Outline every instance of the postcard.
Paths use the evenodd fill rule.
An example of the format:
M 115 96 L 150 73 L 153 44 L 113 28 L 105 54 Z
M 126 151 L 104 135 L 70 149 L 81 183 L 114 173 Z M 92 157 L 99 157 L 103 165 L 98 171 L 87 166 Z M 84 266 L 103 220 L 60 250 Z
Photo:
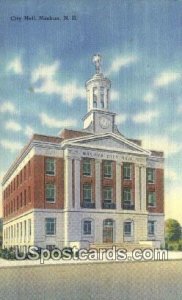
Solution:
M 182 83 L 182 33 L 182 2 L 170 0 L 153 1 L 145 0 L 90 0 L 16 1 L 0 1 L 0 178 L 1 182 L 0 199 L 0 268 L 1 275 L 0 299 L 76 299 L 80 300 L 95 299 L 181 299 L 182 289 L 182 167 Z

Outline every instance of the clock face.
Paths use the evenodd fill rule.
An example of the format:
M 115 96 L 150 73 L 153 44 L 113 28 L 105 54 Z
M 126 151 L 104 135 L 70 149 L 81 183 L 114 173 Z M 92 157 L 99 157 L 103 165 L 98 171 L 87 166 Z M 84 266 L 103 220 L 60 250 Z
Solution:
M 108 118 L 104 117 L 101 117 L 100 120 L 100 126 L 104 129 L 108 128 L 109 127 L 111 122 Z

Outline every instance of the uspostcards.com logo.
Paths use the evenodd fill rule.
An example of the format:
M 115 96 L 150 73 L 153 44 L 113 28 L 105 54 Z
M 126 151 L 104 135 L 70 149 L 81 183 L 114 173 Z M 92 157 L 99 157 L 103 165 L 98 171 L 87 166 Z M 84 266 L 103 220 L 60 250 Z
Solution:
M 64 260 L 83 261 L 155 261 L 168 260 L 168 251 L 159 249 L 152 249 L 148 248 L 144 249 L 136 248 L 131 251 L 127 251 L 126 249 L 122 248 L 116 248 L 116 246 L 109 248 L 93 249 L 95 248 L 89 249 L 79 249 L 76 247 L 69 248 L 69 247 L 61 249 L 57 248 L 52 249 L 52 250 L 40 248 L 35 246 L 27 247 L 23 247 L 23 251 L 19 251 L 18 247 L 15 248 L 15 258 L 18 260 L 22 260 L 26 259 L 31 260 L 39 260 L 42 265 L 45 261 L 52 260 L 56 261 L 61 260 L 66 261 Z

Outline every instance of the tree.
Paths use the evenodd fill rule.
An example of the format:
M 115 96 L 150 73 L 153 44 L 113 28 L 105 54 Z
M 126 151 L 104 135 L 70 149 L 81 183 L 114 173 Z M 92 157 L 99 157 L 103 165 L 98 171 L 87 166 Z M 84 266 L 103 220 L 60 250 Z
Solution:
M 167 241 L 176 241 L 180 239 L 181 237 L 181 227 L 180 223 L 177 220 L 173 219 L 168 219 L 167 221 L 166 219 L 165 226 L 165 236 Z

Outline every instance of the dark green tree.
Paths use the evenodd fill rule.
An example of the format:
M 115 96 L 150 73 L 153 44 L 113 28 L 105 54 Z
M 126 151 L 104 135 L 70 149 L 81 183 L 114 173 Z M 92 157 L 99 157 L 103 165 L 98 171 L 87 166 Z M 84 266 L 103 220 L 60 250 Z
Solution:
M 166 219 L 165 226 L 165 237 L 167 241 L 178 241 L 181 237 L 181 226 L 179 222 L 177 220 L 173 219 L 168 219 L 167 221 Z

